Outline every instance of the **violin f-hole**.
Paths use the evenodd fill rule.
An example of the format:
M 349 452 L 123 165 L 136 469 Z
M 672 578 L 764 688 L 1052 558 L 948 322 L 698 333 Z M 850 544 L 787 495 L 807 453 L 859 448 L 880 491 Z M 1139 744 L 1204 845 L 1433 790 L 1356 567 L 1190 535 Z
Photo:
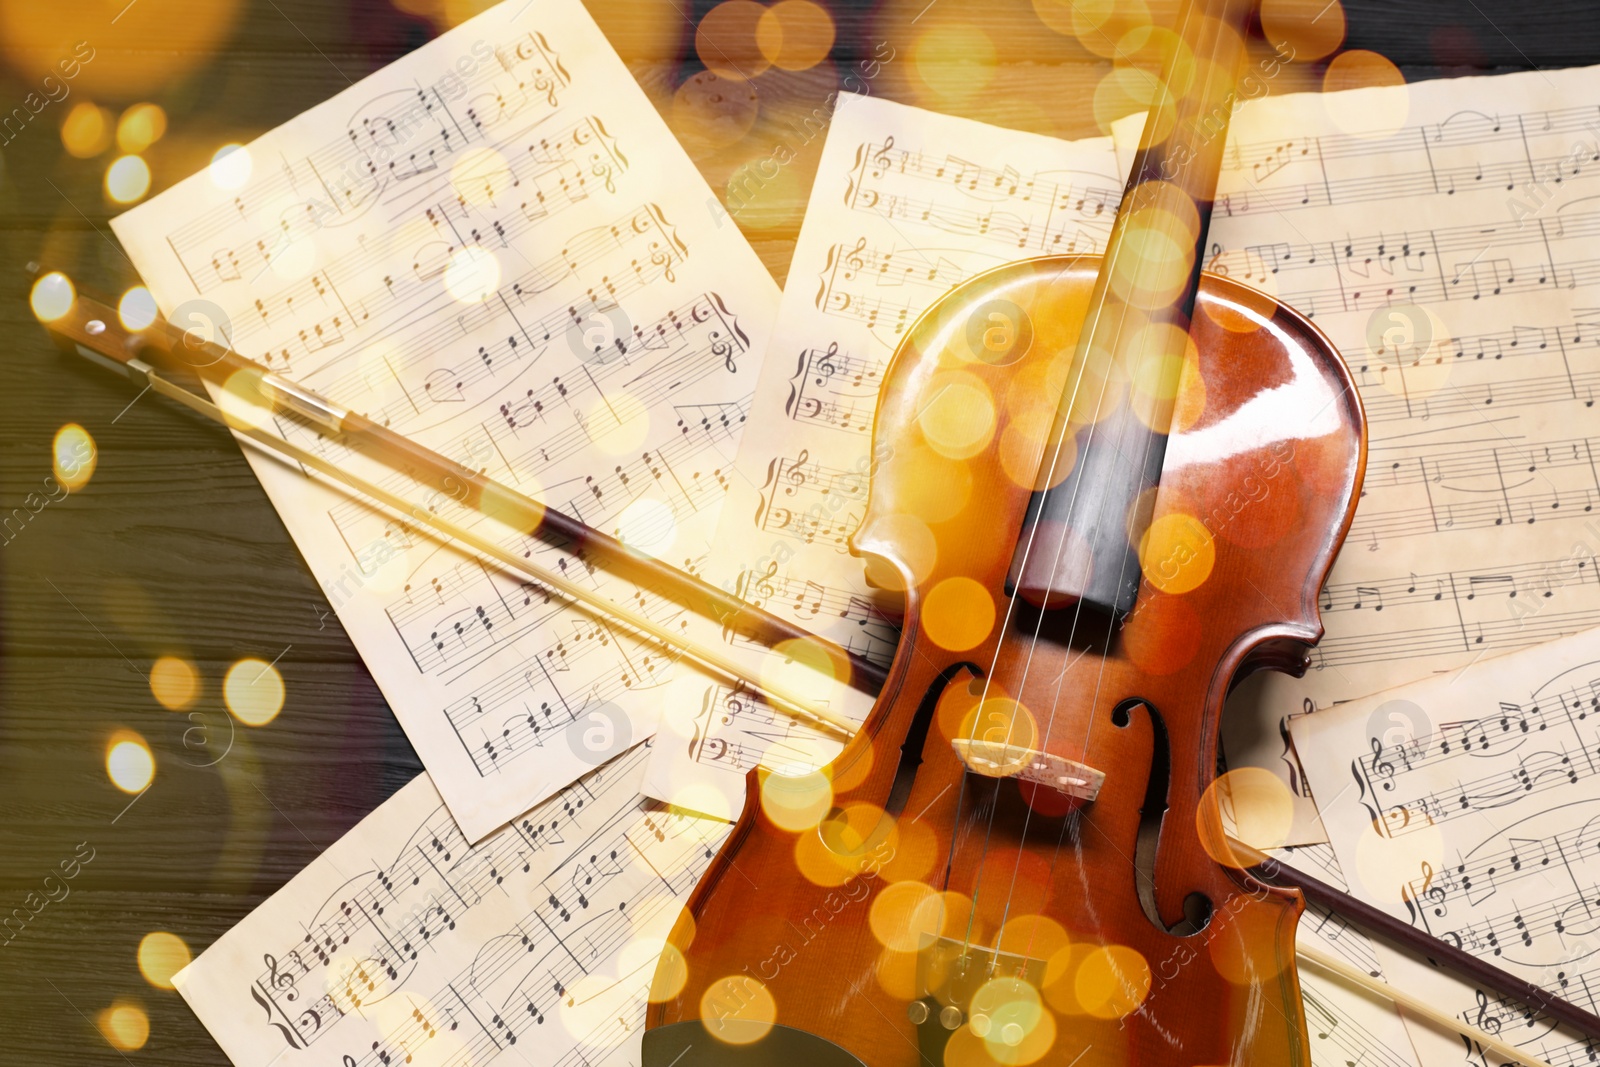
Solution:
M 966 660 L 949 666 L 939 673 L 926 689 L 912 720 L 900 749 L 900 757 L 884 809 L 889 818 L 897 818 L 903 811 L 912 791 L 918 769 L 923 761 L 923 754 L 929 729 L 938 705 L 949 685 L 963 672 L 971 675 L 970 683 L 984 678 L 983 670 L 977 665 Z
M 859 845 L 852 847 L 843 844 L 840 822 L 843 814 L 837 807 L 823 819 L 818 831 L 824 846 L 837 856 L 855 858 L 864 855 L 881 841 L 903 812 L 914 787 L 930 727 L 940 701 L 952 682 L 963 673 L 971 675 L 971 681 L 982 680 L 983 672 L 975 663 L 963 661 L 948 666 L 936 676 L 926 689 L 908 728 L 881 817 L 872 831 L 866 834 Z
M 1134 858 L 1137 897 L 1147 919 L 1156 927 L 1174 936 L 1188 936 L 1202 932 L 1209 923 L 1213 908 L 1210 898 L 1198 891 L 1187 894 L 1183 902 L 1183 916 L 1170 925 L 1161 917 L 1156 900 L 1155 870 L 1160 839 L 1167 810 L 1171 763 L 1169 736 L 1162 716 L 1150 701 L 1137 697 L 1129 697 L 1119 702 L 1109 715 L 1113 725 L 1120 729 L 1131 725 L 1133 713 L 1141 709 L 1147 714 L 1152 727 L 1151 763 L 1147 777 L 1146 794 L 1142 805 Z

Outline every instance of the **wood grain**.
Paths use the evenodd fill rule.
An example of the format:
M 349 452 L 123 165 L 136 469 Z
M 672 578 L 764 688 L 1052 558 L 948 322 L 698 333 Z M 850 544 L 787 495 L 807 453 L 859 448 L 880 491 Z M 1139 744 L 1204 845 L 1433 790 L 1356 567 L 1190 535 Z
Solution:
M 0 554 L 0 916 L 19 906 L 80 840 L 98 850 L 62 902 L 47 904 L 0 952 L 0 1061 L 35 1064 L 224 1064 L 223 1056 L 173 992 L 152 989 L 138 974 L 134 952 L 144 932 L 171 929 L 199 951 L 421 767 L 234 444 L 223 434 L 147 397 L 137 401 L 120 381 L 54 351 L 28 312 L 23 264 L 44 258 L 108 292 L 134 284 L 132 268 L 111 241 L 100 184 L 106 161 L 67 158 L 56 133 L 63 111 L 49 109 L 0 152 L 0 486 L 0 517 L 21 504 L 50 471 L 50 438 L 67 421 L 85 425 L 99 444 L 99 467 L 87 489 L 36 514 Z M 169 134 L 149 155 L 158 190 L 200 167 L 217 145 L 271 129 L 425 40 L 432 29 L 380 0 L 243 0 L 240 21 L 217 54 L 171 55 L 190 70 L 152 95 L 170 114 Z M 1349 0 L 1350 45 L 1384 52 L 1411 78 L 1594 62 L 1600 39 L 1600 8 L 1581 0 L 1536 5 L 1434 0 Z M 1025 1 L 940 0 L 930 14 L 976 20 L 999 46 L 994 90 L 947 107 L 998 124 L 1074 137 L 1097 132 L 1089 100 L 1108 64 L 1050 36 Z M 191 721 L 154 703 L 143 675 L 157 654 L 186 654 L 200 666 L 205 688 L 197 708 L 222 735 L 221 675 L 238 657 L 278 657 L 289 695 L 284 713 L 266 729 L 239 732 L 241 744 L 214 768 L 197 768 L 182 739 Z M 786 272 L 820 137 L 769 203 L 756 202 L 735 216 L 777 278 Z M 667 55 L 659 35 L 620 15 L 614 0 L 595 0 L 593 10 L 670 122 L 672 91 L 699 66 Z M 128 798 L 109 785 L 102 764 L 106 736 L 118 727 L 141 730 L 158 753 L 156 785 L 113 824 Z M 909 5 L 837 3 L 836 61 L 847 67 Z M 152 1018 L 150 1044 L 125 1058 L 105 1044 L 89 1020 L 118 996 L 140 999 Z M 738 146 L 695 155 L 714 190 L 788 127 L 768 119 Z M 775 111 L 820 107 L 836 78 L 814 71 L 761 84 Z M 910 102 L 925 102 L 906 62 L 874 90 Z M 15 107 L 35 84 L 19 70 L 0 67 L 0 105 Z M 95 40 L 108 67 L 133 48 L 108 31 Z M 696 19 L 713 5 L 700 0 L 680 7 Z M 899 40 L 897 55 L 910 57 L 915 41 Z M 50 18 L 71 5 L 38 4 Z

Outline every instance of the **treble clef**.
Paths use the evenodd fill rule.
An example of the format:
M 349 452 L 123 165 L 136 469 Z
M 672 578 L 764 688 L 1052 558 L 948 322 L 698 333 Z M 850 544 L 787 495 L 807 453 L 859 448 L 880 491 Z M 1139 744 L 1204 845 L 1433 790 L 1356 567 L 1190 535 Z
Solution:
M 280 970 L 278 960 L 272 954 L 264 954 L 263 959 L 268 969 L 268 980 L 273 989 L 286 991 L 286 999 L 292 1001 L 297 999 L 296 980 L 294 975 Z
M 1210 257 L 1205 268 L 1208 272 L 1226 277 L 1229 273 L 1227 265 L 1222 262 L 1224 251 L 1219 242 L 1213 242 L 1210 251 Z
M 1371 768 L 1372 772 L 1383 779 L 1382 786 L 1385 790 L 1392 791 L 1394 787 L 1395 768 L 1393 762 L 1385 756 L 1385 747 L 1379 738 L 1373 737 L 1370 741 L 1373 757 Z
M 1437 918 L 1446 915 L 1448 910 L 1447 904 L 1448 890 L 1444 884 L 1434 885 L 1435 872 L 1428 861 L 1421 861 L 1421 869 L 1425 877 L 1422 888 L 1422 894 L 1431 904 Z
M 784 473 L 783 477 L 790 483 L 784 490 L 786 495 L 793 496 L 799 490 L 804 488 L 810 479 L 805 469 L 810 458 L 808 449 L 802 449 Z
M 1475 1021 L 1477 1027 L 1492 1036 L 1498 1036 L 1501 1029 L 1501 1021 L 1498 1015 L 1490 1015 L 1487 994 L 1481 989 L 1477 989 L 1475 993 L 1478 1006 L 1478 1010 Z
M 873 164 L 878 173 L 874 176 L 880 177 L 891 166 L 890 154 L 894 147 L 895 143 L 894 137 L 891 135 L 886 137 L 884 143 L 878 147 L 873 158 Z

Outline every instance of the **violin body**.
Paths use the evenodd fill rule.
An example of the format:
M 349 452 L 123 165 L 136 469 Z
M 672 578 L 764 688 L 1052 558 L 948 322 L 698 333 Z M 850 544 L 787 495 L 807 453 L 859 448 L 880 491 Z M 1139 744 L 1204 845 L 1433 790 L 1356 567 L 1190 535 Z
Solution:
M 870 501 L 851 548 L 907 593 L 903 635 L 886 684 L 861 732 L 825 772 L 832 794 L 817 825 L 786 830 L 765 772 L 751 772 L 745 811 L 675 926 L 649 1015 L 644 1064 L 852 1064 L 1293 1065 L 1310 1063 L 1294 958 L 1299 892 L 1265 887 L 1231 866 L 1217 830 L 1217 765 L 1221 708 L 1234 676 L 1261 666 L 1303 670 L 1305 649 L 1321 635 L 1316 596 L 1352 519 L 1365 461 L 1364 423 L 1352 378 L 1329 342 L 1297 313 L 1225 277 L 1204 276 L 1148 534 L 1137 607 L 1118 624 L 1059 606 L 1044 611 L 1008 594 L 1008 579 L 1042 444 L 1040 404 L 1055 410 L 1099 267 L 1099 257 L 1056 257 L 1011 264 L 967 281 L 921 318 L 896 351 L 877 405 Z M 998 307 L 1020 309 L 994 359 L 976 343 Z M 1089 801 L 1058 788 L 1099 774 L 1097 797 Z

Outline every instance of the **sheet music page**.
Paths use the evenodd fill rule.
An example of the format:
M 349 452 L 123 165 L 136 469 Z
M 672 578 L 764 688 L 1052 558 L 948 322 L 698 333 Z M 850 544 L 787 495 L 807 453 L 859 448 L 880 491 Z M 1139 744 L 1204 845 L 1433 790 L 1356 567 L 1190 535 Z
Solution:
M 873 467 L 871 434 L 877 394 L 892 351 L 918 315 L 963 278 L 1029 256 L 1098 252 L 1108 232 L 1122 188 L 1109 137 L 1072 142 L 1012 131 L 875 98 L 840 94 L 823 152 L 779 316 L 738 456 L 736 477 L 717 534 L 716 580 L 748 599 L 885 664 L 897 645 L 896 602 L 866 584 L 863 560 L 850 556 L 847 542 L 862 517 Z M 739 811 L 746 772 L 766 756 L 770 765 L 813 766 L 833 756 L 838 744 L 768 708 L 761 700 L 723 687 L 668 702 L 645 791 L 701 810 L 721 804 L 723 813 Z M 858 720 L 870 709 L 870 699 L 845 690 L 838 710 Z
M 1355 894 L 1435 938 L 1441 938 L 1592 1012 L 1600 1007 L 1600 943 L 1595 886 L 1600 885 L 1600 669 L 1600 634 L 1592 630 L 1294 720 L 1290 728 L 1320 805 L 1323 823 Z M 1427 992 L 1437 1005 L 1555 1065 L 1592 1062 L 1600 1047 L 1551 1026 L 1550 1020 L 1491 990 L 1478 989 L 1379 944 L 1379 955 L 1391 980 Z M 1446 1055 L 1434 1056 L 1418 1041 L 1424 1064 L 1462 1063 L 1462 1044 L 1445 1041 Z M 1396 720 L 1410 725 L 1406 733 L 1391 733 Z
M 1272 767 L 1301 799 L 1291 843 L 1323 839 L 1284 725 L 1285 716 L 1331 705 L 1600 624 L 1600 439 L 1600 318 L 1600 265 L 1592 246 L 1600 227 L 1600 110 L 1588 103 L 1600 89 L 1600 68 L 1433 80 L 1406 87 L 1250 100 L 1234 114 L 1205 266 L 1265 290 L 1310 317 L 1337 345 L 1356 377 L 1369 420 L 1370 450 L 1364 491 L 1352 528 L 1321 598 L 1325 635 L 1303 680 L 1265 671 L 1244 684 L 1230 700 L 1224 738 L 1229 764 Z M 1118 148 L 1132 148 L 1140 119 L 1117 127 Z
M 1401 1017 L 1391 1002 L 1367 990 L 1354 988 L 1342 978 L 1325 973 L 1314 964 L 1301 959 L 1298 968 L 1313 1067 L 1420 1067 Z M 1337 914 L 1308 901 L 1297 929 L 1297 943 L 1313 942 L 1374 978 L 1385 977 L 1372 941 Z M 1273 856 L 1340 889 L 1348 889 L 1331 846 L 1324 843 L 1273 850 Z
M 568 1067 L 637 1064 L 648 989 L 664 942 L 685 899 L 729 829 L 725 823 L 667 811 L 638 794 L 649 749 L 646 743 L 577 781 L 475 846 L 464 840 L 425 772 L 405 786 L 177 975 L 176 986 L 237 1067 L 324 1065 L 383 1067 L 502 1063 Z
M 228 342 L 248 356 L 463 463 L 678 566 L 697 569 L 707 549 L 780 294 L 759 259 L 721 212 L 704 181 L 578 0 L 519 1 L 496 6 L 116 220 L 113 226 L 165 312 L 186 328 L 221 322 Z M 250 455 L 264 486 L 464 832 L 473 841 L 649 733 L 673 657 L 511 575 L 276 462 Z M 504 544 L 675 627 L 683 613 L 573 556 L 506 528 L 487 527 Z M 409 493 L 388 471 L 274 418 L 275 428 Z M 485 522 L 439 492 L 418 502 L 466 526 Z

